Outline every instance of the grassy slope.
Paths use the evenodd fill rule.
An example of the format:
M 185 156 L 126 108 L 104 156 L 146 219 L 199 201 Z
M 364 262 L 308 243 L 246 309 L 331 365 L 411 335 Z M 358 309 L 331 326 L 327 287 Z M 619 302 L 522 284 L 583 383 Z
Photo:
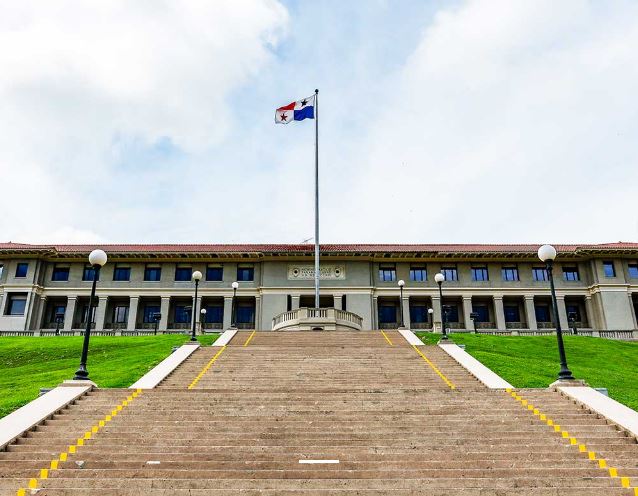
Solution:
M 54 387 L 64 380 L 72 378 L 78 366 L 82 347 L 82 337 L 18 337 L 14 338 L 4 337 L 0 339 L 0 418 L 38 396 L 40 388 Z M 127 387 L 171 353 L 172 347 L 180 345 L 189 338 L 184 335 L 163 335 L 139 337 L 91 337 L 87 367 L 90 373 L 90 378 L 101 387 Z M 210 344 L 216 339 L 216 335 L 199 336 L 201 344 Z
M 479 335 L 465 335 L 455 334 L 451 337 L 457 344 L 466 344 L 466 351 L 472 355 L 516 387 L 546 387 L 555 380 L 559 367 L 558 350 L 555 336 L 524 337 L 510 337 Z M 576 378 L 583 379 L 592 387 L 608 387 L 610 396 L 638 411 L 638 343 L 617 341 L 577 336 L 565 336 L 565 346 L 569 366 Z M 433 335 L 429 333 L 417 333 L 428 344 L 434 344 L 440 339 L 440 335 Z

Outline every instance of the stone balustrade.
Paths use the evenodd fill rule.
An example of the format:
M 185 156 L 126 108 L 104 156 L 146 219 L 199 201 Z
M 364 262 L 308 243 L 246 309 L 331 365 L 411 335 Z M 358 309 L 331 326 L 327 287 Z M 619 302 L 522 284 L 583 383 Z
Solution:
M 272 319 L 272 330 L 353 330 L 358 331 L 362 329 L 363 321 L 362 317 L 354 313 L 334 308 L 309 308 L 304 307 L 297 309 L 281 313 Z

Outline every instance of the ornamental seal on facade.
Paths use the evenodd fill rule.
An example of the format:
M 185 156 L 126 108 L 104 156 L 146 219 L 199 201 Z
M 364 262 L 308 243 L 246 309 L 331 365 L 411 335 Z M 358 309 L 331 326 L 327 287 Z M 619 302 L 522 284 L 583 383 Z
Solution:
M 290 264 L 288 267 L 288 280 L 314 280 L 315 274 L 314 265 L 304 265 Z M 345 280 L 346 276 L 345 265 L 322 265 L 320 267 L 320 280 Z

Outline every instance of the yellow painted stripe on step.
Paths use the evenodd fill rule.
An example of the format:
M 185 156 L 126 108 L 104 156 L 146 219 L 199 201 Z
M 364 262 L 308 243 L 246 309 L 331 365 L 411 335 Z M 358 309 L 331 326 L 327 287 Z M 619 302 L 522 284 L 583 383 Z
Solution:
M 565 438 L 569 438 L 569 434 L 568 431 L 562 431 L 562 437 Z
M 48 478 L 48 469 L 44 468 L 40 470 L 40 476 L 39 478 L 44 480 Z
M 193 389 L 197 383 L 205 373 L 212 365 L 218 358 L 223 352 L 226 349 L 227 345 L 223 345 L 222 347 L 208 363 L 204 367 L 202 370 L 195 378 L 188 387 L 187 389 Z
M 456 389 L 456 387 L 438 368 L 419 350 L 416 345 L 412 345 L 414 349 L 439 376 L 451 389 Z
M 556 432 L 560 432 L 561 430 L 561 429 L 560 425 L 555 424 L 554 427 L 554 431 Z
M 83 446 L 84 444 L 84 440 L 83 438 L 79 438 L 77 441 L 76 446 Z
M 111 415 L 106 415 L 104 421 L 107 422 L 111 421 L 112 419 Z
M 98 423 L 98 427 L 103 428 L 101 427 L 105 427 L 105 420 L 100 420 Z M 97 430 L 96 431 L 97 433 Z
M 630 478 L 628 477 L 621 477 L 621 486 L 624 488 L 630 488 Z
M 23 488 L 19 488 L 16 494 L 16 496 L 26 496 L 26 490 Z
M 67 460 L 67 452 L 64 452 L 59 455 L 59 460 L 63 462 Z
M 635 488 L 634 489 L 634 496 L 638 496 L 638 487 L 637 487 Z
M 512 391 L 512 389 L 511 388 L 507 388 L 504 390 L 508 393 L 511 393 Z
M 59 461 L 57 460 L 52 460 L 50 463 L 50 469 L 52 470 L 56 470 L 58 469 L 58 465 Z
M 605 459 L 599 459 L 599 468 L 603 469 L 606 468 L 607 468 L 607 463 Z
M 547 422 L 546 422 L 548 426 L 552 426 L 554 425 L 553 420 L 549 419 L 547 419 Z
M 589 460 L 596 460 L 595 452 L 591 451 L 590 452 L 589 450 L 588 455 Z
M 541 415 L 540 414 L 540 411 L 536 408 L 533 409 L 533 414 L 537 416 Z
M 85 432 L 84 437 L 85 440 L 90 440 L 92 436 L 92 433 L 90 431 L 86 431 L 88 432 Z
M 391 340 L 389 338 L 384 331 L 381 331 L 381 332 L 383 336 L 390 346 L 393 346 L 393 344 Z
M 29 480 L 28 487 L 30 489 L 36 489 L 37 487 L 37 479 L 33 478 Z
M 577 439 L 573 437 L 571 437 L 570 440 L 570 445 L 577 445 L 578 443 Z
M 525 406 L 528 404 L 528 401 L 526 400 L 522 400 L 521 403 L 524 407 Z
M 254 336 L 256 332 L 256 330 L 254 330 L 247 339 L 244 343 L 243 345 L 244 347 L 248 346 L 249 342 L 251 341 Z
M 540 419 L 541 421 L 545 421 L 547 418 L 545 414 L 540 414 L 539 420 Z
M 122 411 L 123 407 L 122 405 L 118 405 L 115 410 L 118 412 Z
M 91 430 L 92 433 L 94 434 L 98 432 L 99 428 L 98 426 L 93 426 Z M 102 423 L 103 425 L 103 422 Z
M 618 476 L 617 469 L 612 467 L 608 468 L 610 477 L 615 478 Z
M 76 452 L 76 446 L 74 445 L 70 445 L 68 449 L 68 453 L 72 454 Z
M 579 452 L 583 452 L 581 453 L 587 452 L 587 448 L 585 444 L 579 444 Z

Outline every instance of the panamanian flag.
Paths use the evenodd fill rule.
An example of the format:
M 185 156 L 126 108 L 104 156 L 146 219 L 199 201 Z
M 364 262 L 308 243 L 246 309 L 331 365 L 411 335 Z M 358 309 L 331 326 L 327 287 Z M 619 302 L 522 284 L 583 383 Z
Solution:
M 315 104 L 315 95 L 305 98 L 299 101 L 293 102 L 285 106 L 283 106 L 277 109 L 275 115 L 275 122 L 281 124 L 287 124 L 293 121 L 300 121 L 306 119 L 315 119 L 315 114 L 314 110 Z

